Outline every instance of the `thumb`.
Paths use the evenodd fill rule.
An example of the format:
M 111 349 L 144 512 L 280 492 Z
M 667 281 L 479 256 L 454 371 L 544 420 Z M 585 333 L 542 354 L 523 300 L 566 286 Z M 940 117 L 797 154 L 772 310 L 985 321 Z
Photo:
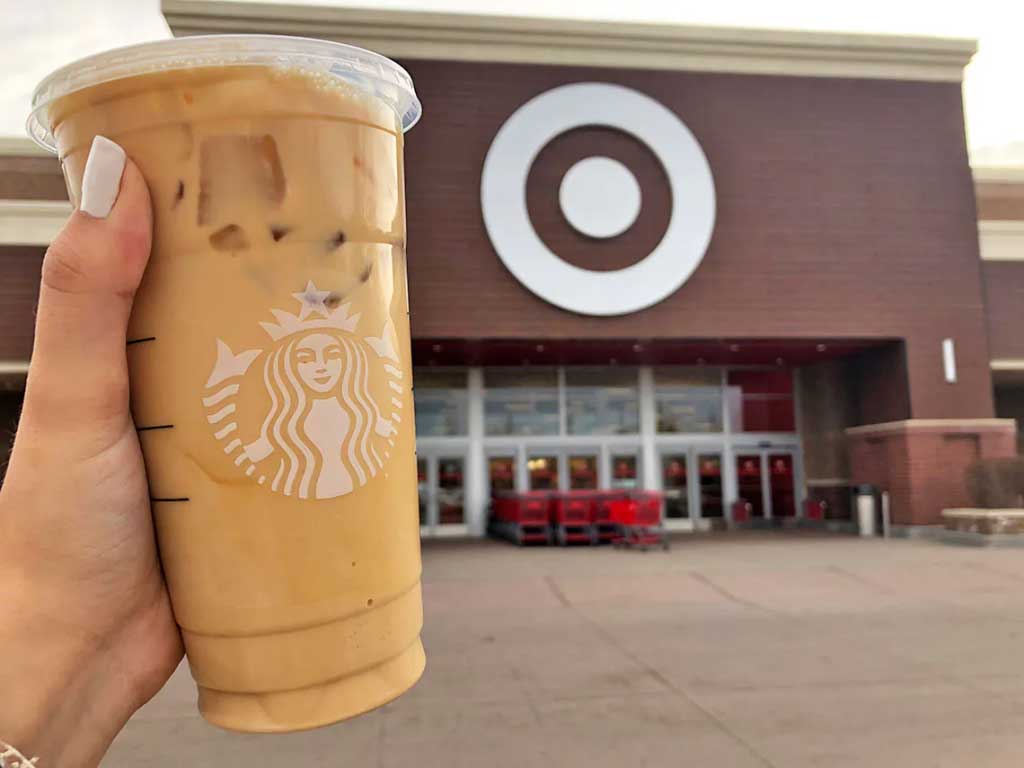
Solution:
M 80 204 L 51 245 L 44 257 L 33 354 L 26 390 L 23 419 L 46 428 L 46 433 L 88 432 L 100 437 L 107 427 L 120 432 L 128 422 L 128 381 L 125 344 L 128 320 L 134 296 L 149 257 L 151 242 L 151 211 L 149 194 L 141 174 L 120 146 L 101 136 L 95 137 L 85 166 Z

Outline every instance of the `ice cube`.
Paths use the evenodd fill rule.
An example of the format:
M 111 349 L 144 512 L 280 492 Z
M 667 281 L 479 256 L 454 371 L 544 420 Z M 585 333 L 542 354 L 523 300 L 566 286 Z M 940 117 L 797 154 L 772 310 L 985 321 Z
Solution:
M 200 179 L 198 221 L 200 225 L 216 224 L 241 218 L 240 214 L 257 210 L 269 211 L 279 207 L 284 198 L 286 182 L 275 139 L 269 135 L 250 136 L 242 135 L 225 135 L 205 138 L 200 145 Z
M 244 250 L 249 247 L 249 241 L 243 229 L 239 226 L 235 224 L 230 224 L 215 231 L 209 238 L 209 242 L 214 249 L 220 251 L 231 251 Z

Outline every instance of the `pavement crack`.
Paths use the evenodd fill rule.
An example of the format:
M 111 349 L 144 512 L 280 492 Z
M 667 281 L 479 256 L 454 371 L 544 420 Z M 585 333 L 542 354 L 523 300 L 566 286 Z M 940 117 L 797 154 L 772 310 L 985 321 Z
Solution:
M 892 589 L 848 570 L 840 566 L 832 565 L 826 568 L 826 570 L 856 583 L 861 586 L 865 586 L 880 594 L 892 595 L 895 594 Z
M 700 583 L 706 586 L 720 596 L 733 603 L 749 609 L 764 612 L 774 616 L 783 616 L 779 612 L 760 604 L 741 598 L 715 582 L 699 571 L 689 571 L 691 577 Z
M 572 605 L 561 589 L 557 584 L 552 576 L 549 575 L 544 577 L 544 580 L 558 601 L 563 607 L 573 609 Z
M 575 613 L 584 622 L 590 626 L 601 639 L 663 687 L 667 692 L 686 702 L 700 712 L 708 722 L 733 741 L 761 765 L 765 768 L 780 768 L 762 754 L 746 739 L 734 730 L 723 720 L 693 697 L 684 689 L 676 685 L 658 669 L 645 661 L 639 656 L 618 641 L 616 637 L 598 622 L 567 601 L 552 581 L 548 581 L 552 588 L 564 603 L 567 608 Z M 730 597 L 735 601 L 739 598 Z

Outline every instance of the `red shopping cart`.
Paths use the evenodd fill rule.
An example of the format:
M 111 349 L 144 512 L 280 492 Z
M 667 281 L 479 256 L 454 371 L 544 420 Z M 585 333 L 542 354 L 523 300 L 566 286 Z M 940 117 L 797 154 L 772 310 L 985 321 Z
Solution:
M 668 539 L 661 524 L 662 500 L 661 494 L 653 492 L 632 493 L 627 499 L 611 502 L 611 513 L 618 529 L 617 535 L 611 540 L 616 547 L 638 548 L 644 551 L 653 546 L 658 546 L 667 551 L 670 547 Z
M 613 541 L 619 534 L 619 524 L 614 518 L 613 503 L 628 500 L 628 493 L 620 491 L 600 492 L 594 497 L 591 507 L 591 527 L 592 543 L 596 544 Z
M 567 492 L 553 494 L 551 498 L 551 525 L 554 541 L 562 546 L 572 543 L 592 543 L 592 534 L 591 509 L 597 494 L 592 491 L 575 490 Z
M 490 534 L 516 542 L 519 546 L 528 543 L 551 543 L 551 531 L 549 520 L 550 494 L 546 492 L 529 492 L 520 494 L 514 493 L 496 495 L 493 499 L 489 527 Z

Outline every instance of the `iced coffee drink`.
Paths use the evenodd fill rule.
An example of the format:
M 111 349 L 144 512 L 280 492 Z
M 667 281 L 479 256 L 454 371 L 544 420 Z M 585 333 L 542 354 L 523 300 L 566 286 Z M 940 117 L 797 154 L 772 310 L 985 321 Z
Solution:
M 153 254 L 135 302 L 127 343 L 133 414 L 145 458 L 163 566 L 205 718 L 228 728 L 249 731 L 283 731 L 317 726 L 362 713 L 403 693 L 422 673 L 420 572 L 405 246 L 403 133 L 419 115 L 409 75 L 384 57 L 332 43 L 291 38 L 235 36 L 175 40 L 111 52 L 59 70 L 39 87 L 34 128 L 60 154 L 73 202 L 78 199 L 86 157 L 96 134 L 119 143 L 140 168 L 151 192 L 154 216 Z

